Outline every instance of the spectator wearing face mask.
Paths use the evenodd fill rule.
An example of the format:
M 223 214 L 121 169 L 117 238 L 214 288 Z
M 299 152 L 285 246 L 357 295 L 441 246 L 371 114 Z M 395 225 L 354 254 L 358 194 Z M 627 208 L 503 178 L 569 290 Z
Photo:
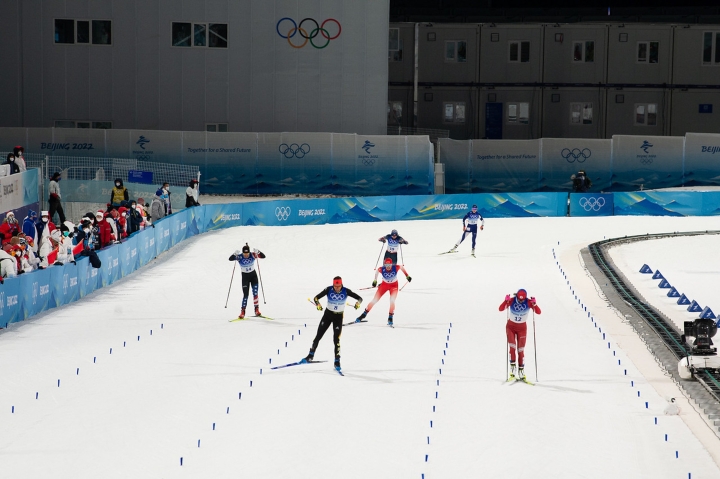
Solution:
M 3 245 L 11 240 L 11 238 L 18 235 L 20 230 L 20 227 L 16 218 L 15 217 L 14 212 L 11 211 L 7 213 L 5 218 L 0 226 L 0 236 L 2 237 L 1 241 Z
M 60 224 L 64 223 L 66 219 L 61 203 L 61 196 L 59 184 L 61 177 L 61 173 L 57 172 L 53 174 L 49 183 L 49 215 L 50 219 L 54 218 L 55 213 L 58 213 L 60 220 Z
M 185 206 L 188 207 L 199 206 L 200 204 L 198 200 L 199 198 L 198 182 L 195 178 L 190 181 L 189 187 L 186 190 L 186 201 Z
M 44 258 L 42 251 L 43 244 L 49 243 L 49 239 L 51 234 L 56 228 L 54 224 L 49 220 L 49 215 L 48 211 L 42 211 L 40 221 L 36 223 L 36 227 L 38 232 L 38 240 L 36 241 L 38 250 L 38 257 Z M 52 249 L 51 247 L 48 251 L 46 247 L 46 249 L 49 253 Z
M 8 153 L 6 161 L 4 164 L 9 165 L 10 169 L 9 173 L 7 174 L 13 175 L 11 174 L 19 173 L 19 167 L 15 161 L 15 157 L 13 153 Z
M 156 222 L 166 216 L 166 212 L 165 203 L 163 197 L 164 193 L 163 189 L 158 189 L 152 201 L 150 208 L 150 214 L 152 222 Z
M 21 146 L 14 146 L 13 153 L 15 157 L 15 162 L 18 166 L 19 172 L 23 172 L 27 170 L 26 163 L 24 157 L 24 148 Z
M 127 232 L 129 236 L 136 232 L 140 230 L 140 227 L 143 222 L 142 216 L 137 206 L 136 200 L 135 202 L 134 200 L 130 202 L 130 206 L 127 212 Z
M 128 201 L 129 197 L 128 191 L 126 187 L 124 187 L 122 179 L 116 178 L 114 187 L 111 191 L 111 197 L 110 201 L 111 205 L 117 207 L 121 206 L 121 202 Z
M 99 247 L 103 248 L 110 245 L 116 240 L 117 236 L 115 236 L 111 223 L 114 222 L 110 214 L 106 212 L 101 220 L 99 220 L 98 225 L 99 234 L 100 242 Z
M 169 183 L 165 182 L 161 189 L 163 191 L 162 198 L 164 202 L 165 206 L 165 216 L 173 214 L 172 207 L 170 197 L 171 193 Z
M 117 219 L 119 234 L 119 238 L 127 238 L 128 234 L 128 208 L 121 206 L 118 210 L 119 215 Z

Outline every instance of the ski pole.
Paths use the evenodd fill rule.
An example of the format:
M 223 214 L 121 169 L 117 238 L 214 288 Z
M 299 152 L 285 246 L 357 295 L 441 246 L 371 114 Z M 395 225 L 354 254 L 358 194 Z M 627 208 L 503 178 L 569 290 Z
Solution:
M 400 244 L 399 249 L 400 249 L 401 259 L 401 264 L 405 265 L 402 251 L 402 244 Z
M 385 243 L 381 243 L 381 247 L 379 255 L 377 260 L 376 261 L 375 269 L 376 267 L 377 269 L 379 261 L 380 257 L 382 254 L 383 247 L 385 246 Z
M 536 381 L 538 381 L 537 364 L 537 357 L 536 338 L 535 317 L 535 312 L 533 308 L 533 335 L 534 347 L 535 365 L 535 369 L 536 375 L 535 377 Z
M 370 286 L 372 287 L 358 288 L 358 290 L 364 290 L 373 289 L 377 287 L 378 286 Z
M 508 342 L 507 341 L 507 329 L 506 331 L 506 356 L 505 360 L 506 368 L 506 379 L 510 378 L 509 377 L 509 363 L 510 347 Z M 509 311 L 510 310 L 506 309 L 506 318 L 509 322 Z M 507 327 L 507 322 L 506 324 L 506 329 Z
M 231 278 L 230 284 L 226 301 L 225 309 L 227 306 L 229 299 L 230 292 L 234 276 L 235 267 L 237 263 L 235 260 L 232 273 Z
M 259 259 L 258 257 L 257 265 L 258 269 L 258 273 L 259 281 L 263 297 L 263 304 L 266 304 L 264 292 L 263 284 L 260 271 Z

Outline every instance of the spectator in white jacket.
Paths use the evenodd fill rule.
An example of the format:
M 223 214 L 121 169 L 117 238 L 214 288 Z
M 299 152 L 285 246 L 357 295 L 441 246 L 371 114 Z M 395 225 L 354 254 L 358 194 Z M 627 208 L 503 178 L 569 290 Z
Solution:
M 0 249 L 0 277 L 5 278 L 17 277 L 17 262 L 16 258 L 9 253 L 8 249 L 12 250 L 13 246 L 8 244 L 2 249 Z

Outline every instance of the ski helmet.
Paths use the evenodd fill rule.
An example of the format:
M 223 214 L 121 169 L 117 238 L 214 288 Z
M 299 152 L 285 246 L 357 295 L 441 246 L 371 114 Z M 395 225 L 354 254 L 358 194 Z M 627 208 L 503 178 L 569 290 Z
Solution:
M 527 298 L 527 294 L 526 290 L 521 288 L 517 291 L 516 296 L 519 299 L 517 300 L 523 301 Z
M 250 251 L 250 249 L 248 245 L 244 245 L 242 248 L 242 252 L 245 253 L 249 253 Z
M 391 235 L 398 235 L 398 231 L 395 229 L 394 228 L 391 232 Z
M 388 257 L 389 258 L 385 258 L 384 263 L 386 265 L 390 264 L 390 266 L 393 262 L 392 259 Z

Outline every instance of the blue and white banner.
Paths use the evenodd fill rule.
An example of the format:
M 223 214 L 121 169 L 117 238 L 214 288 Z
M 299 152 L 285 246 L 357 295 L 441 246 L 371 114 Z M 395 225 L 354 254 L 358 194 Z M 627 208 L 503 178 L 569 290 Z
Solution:
M 720 185 L 720 134 L 711 134 L 687 133 L 685 138 L 684 159 L 684 185 L 688 186 L 705 185 Z
M 685 141 L 684 137 L 660 136 L 635 136 L 613 135 L 612 190 L 633 189 L 653 189 L 674 186 L 681 184 L 683 180 L 683 149 Z
M 614 215 L 666 216 L 715 216 L 720 215 L 720 192 L 667 191 L 663 192 L 656 192 L 614 193 Z
M 592 191 L 599 191 L 607 189 L 611 184 L 612 150 L 612 140 L 598 139 L 560 139 L 542 138 L 541 143 L 541 174 L 540 187 L 552 190 L 572 190 L 572 181 L 571 176 L 581 170 L 585 171 L 587 176 L 592 182 Z
M 571 193 L 569 197 L 570 203 L 570 216 L 575 217 L 598 216 L 612 216 L 614 213 L 614 194 L 588 193 Z
M 38 185 L 40 170 L 36 169 L 32 169 L 21 173 L 18 173 L 3 177 L 0 177 L 0 212 L 4 212 L 17 210 L 27 205 L 39 203 L 39 192 Z M 23 218 L 16 214 L 21 222 Z
M 10 323 L 24 320 L 26 318 L 24 306 L 24 299 L 22 293 L 22 287 L 20 278 L 10 278 L 5 280 L 4 284 L 0 288 L 0 327 L 5 328 Z

